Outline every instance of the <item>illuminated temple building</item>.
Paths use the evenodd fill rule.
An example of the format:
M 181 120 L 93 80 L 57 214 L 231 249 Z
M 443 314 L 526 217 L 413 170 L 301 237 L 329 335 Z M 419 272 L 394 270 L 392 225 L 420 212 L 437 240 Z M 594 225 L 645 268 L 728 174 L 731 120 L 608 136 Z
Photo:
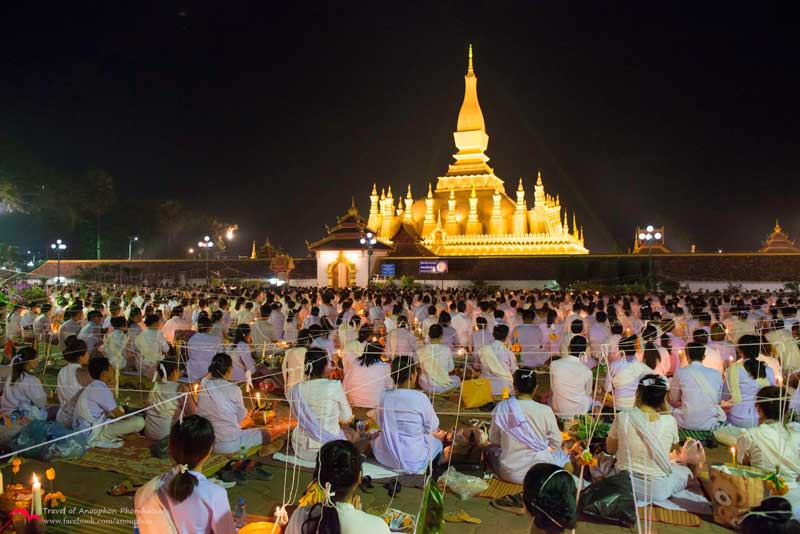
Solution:
M 379 190 L 374 184 L 370 197 L 370 207 L 367 225 L 383 243 L 391 247 L 398 238 L 405 242 L 414 239 L 424 249 L 437 256 L 564 254 L 588 254 L 584 244 L 583 229 L 578 226 L 573 212 L 571 222 L 559 198 L 546 194 L 540 172 L 533 190 L 533 208 L 528 208 L 523 180 L 519 179 L 514 199 L 507 194 L 504 183 L 488 164 L 489 158 L 486 154 L 489 139 L 477 94 L 477 77 L 473 67 L 472 50 L 470 46 L 464 97 L 459 113 L 454 138 L 457 151 L 445 175 L 438 177 L 434 188 L 429 182 L 427 196 L 415 201 L 409 184 L 403 198 L 401 190 L 393 191 L 391 185 Z
M 764 253 L 795 253 L 800 252 L 800 250 L 797 246 L 782 229 L 777 220 L 776 221 L 775 226 L 772 232 L 764 243 L 759 252 Z

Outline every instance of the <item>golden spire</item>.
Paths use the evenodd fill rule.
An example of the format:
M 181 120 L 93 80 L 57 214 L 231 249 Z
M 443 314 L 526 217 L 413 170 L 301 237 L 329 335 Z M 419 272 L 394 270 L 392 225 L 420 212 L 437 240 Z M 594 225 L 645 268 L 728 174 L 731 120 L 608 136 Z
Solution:
M 536 184 L 537 186 L 541 186 L 542 184 L 541 173 L 540 169 L 537 174 L 537 180 Z
M 576 223 L 576 214 L 577 213 L 573 212 L 573 218 L 572 223 L 573 233 L 577 233 L 578 229 L 578 227 Z
M 406 199 L 411 199 L 413 198 L 410 184 L 408 184 Z
M 386 193 L 386 198 L 393 198 L 392 190 L 391 186 L 392 185 L 388 186 L 387 195 Z
M 433 198 L 431 184 L 429 181 L 428 193 L 427 194 L 427 198 Z
M 476 192 L 475 185 L 473 182 L 471 189 L 470 199 L 471 198 L 475 198 L 477 197 Z
M 385 188 L 382 188 L 381 190 L 380 199 L 382 200 L 386 198 L 385 192 Z
M 778 222 L 778 219 L 776 219 L 775 227 L 774 228 L 773 233 L 776 234 L 781 233 L 782 231 L 782 229 Z
M 377 195 L 376 183 L 374 181 L 372 191 L 371 195 Z
M 252 242 L 252 249 L 250 257 L 250 259 L 256 259 L 257 257 L 256 247 L 256 243 L 254 239 Z
M 472 65 L 472 55 L 470 46 L 469 62 L 467 73 L 465 77 L 465 92 L 463 102 L 459 114 L 457 124 L 457 131 L 462 132 L 479 130 L 485 132 L 485 124 L 478 100 L 477 91 L 477 80 Z
M 520 191 L 524 191 L 523 185 L 523 181 L 521 177 L 520 176 L 517 190 Z

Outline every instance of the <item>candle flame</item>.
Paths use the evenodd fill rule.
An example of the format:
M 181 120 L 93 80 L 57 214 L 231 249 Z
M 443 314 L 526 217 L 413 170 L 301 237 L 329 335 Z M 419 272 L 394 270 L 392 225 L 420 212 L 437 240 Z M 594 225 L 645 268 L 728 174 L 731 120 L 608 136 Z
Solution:
M 33 475 L 33 484 L 35 485 L 39 484 L 39 481 L 35 473 Z

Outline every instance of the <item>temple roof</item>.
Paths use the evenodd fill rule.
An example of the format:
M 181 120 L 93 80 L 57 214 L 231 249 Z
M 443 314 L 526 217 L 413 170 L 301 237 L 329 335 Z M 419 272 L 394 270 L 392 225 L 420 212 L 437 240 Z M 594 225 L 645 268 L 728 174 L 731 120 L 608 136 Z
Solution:
M 367 227 L 366 221 L 361 216 L 357 209 L 353 200 L 350 207 L 342 217 L 337 217 L 337 224 L 331 228 L 326 226 L 327 233 L 325 237 L 315 242 L 308 244 L 308 250 L 314 252 L 320 250 L 355 250 L 364 248 L 360 241 Z M 373 249 L 390 249 L 391 247 L 383 243 L 379 240 L 373 247 Z
M 797 246 L 782 229 L 777 220 L 772 233 L 767 238 L 759 252 L 764 253 L 783 253 L 800 252 L 800 250 Z

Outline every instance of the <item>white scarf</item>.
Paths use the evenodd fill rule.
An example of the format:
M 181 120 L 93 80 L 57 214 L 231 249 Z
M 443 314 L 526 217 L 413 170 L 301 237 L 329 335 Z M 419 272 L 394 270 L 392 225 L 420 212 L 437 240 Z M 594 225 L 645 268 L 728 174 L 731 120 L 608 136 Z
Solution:
M 686 369 L 698 385 L 700 389 L 709 400 L 712 405 L 716 407 L 717 418 L 724 421 L 726 417 L 725 413 L 719 404 L 716 394 L 706 378 L 700 370 L 690 364 Z
M 494 343 L 481 347 L 479 354 L 481 365 L 486 365 L 493 375 L 513 383 L 513 378 L 509 370 L 501 364 L 494 352 Z
M 135 510 L 141 513 L 142 517 L 146 517 L 148 519 L 138 524 L 140 534 L 178 534 L 177 527 L 172 519 L 168 508 L 162 500 L 159 494 L 162 484 L 163 475 L 159 475 L 149 481 L 135 492 Z
M 436 344 L 423 346 L 418 352 L 419 363 L 423 371 L 435 382 L 439 385 L 445 387 L 450 385 L 451 381 L 449 375 L 440 364 L 436 356 L 437 351 L 445 348 L 449 353 L 449 348 Z
M 632 410 L 618 413 L 617 417 L 625 417 L 631 424 L 633 428 L 639 435 L 642 442 L 647 449 L 650 455 L 659 468 L 667 475 L 671 474 L 672 470 L 668 454 L 664 452 L 660 446 L 659 440 L 653 433 L 650 427 L 647 415 L 638 408 L 633 408 Z

